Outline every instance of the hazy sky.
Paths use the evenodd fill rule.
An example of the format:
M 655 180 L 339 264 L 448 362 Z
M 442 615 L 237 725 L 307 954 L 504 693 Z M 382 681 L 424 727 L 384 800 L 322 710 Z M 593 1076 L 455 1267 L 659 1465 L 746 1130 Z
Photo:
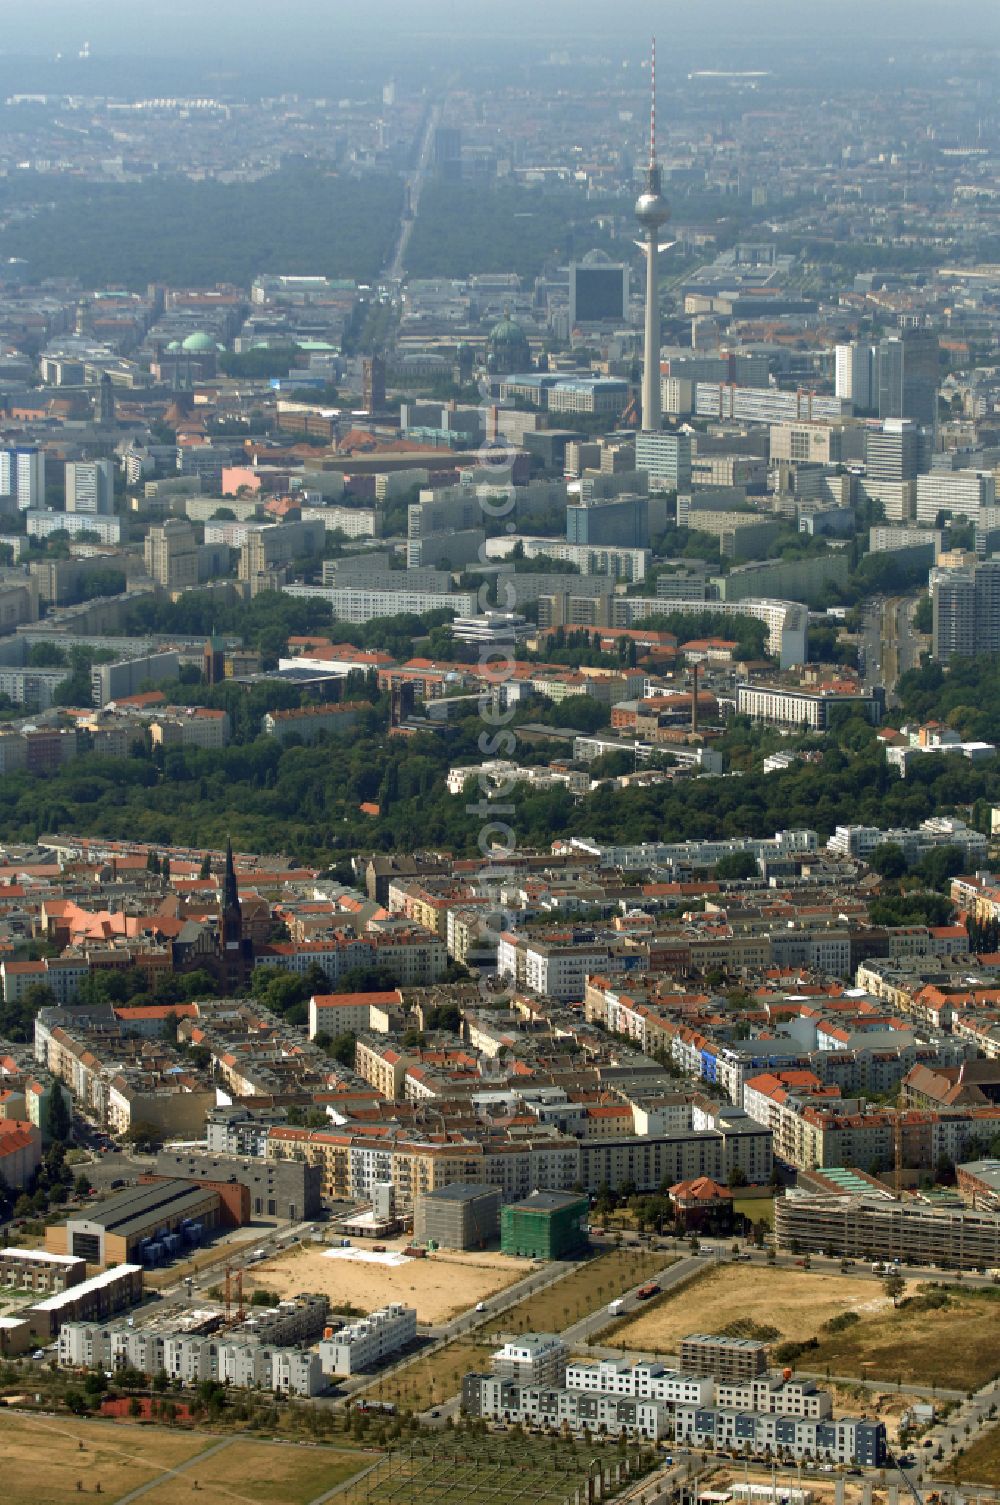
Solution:
M 888 55 L 925 73 L 943 51 L 965 49 L 982 71 L 1000 61 L 1000 3 L 990 0 L 854 0 L 721 0 L 637 0 L 617 10 L 605 0 L 330 0 L 40 0 L 18 5 L 6 0 L 0 44 L 0 93 L 78 91 L 125 96 L 147 93 L 204 93 L 253 96 L 294 91 L 313 97 L 369 97 L 387 76 L 432 89 L 444 78 L 523 80 L 525 65 L 536 69 L 554 50 L 569 49 L 575 64 L 586 55 L 606 66 L 645 49 L 650 32 L 656 31 L 663 78 L 694 68 L 774 68 L 834 89 L 844 82 L 878 89 Z M 77 55 L 86 41 L 91 61 L 82 64 Z
M 3 50 L 52 53 L 83 42 L 122 53 L 156 49 L 179 55 L 222 46 L 238 51 L 280 49 L 352 36 L 368 47 L 401 35 L 432 34 L 473 39 L 484 33 L 505 37 L 514 49 L 523 29 L 571 39 L 585 29 L 618 49 L 653 26 L 667 49 L 672 36 L 688 45 L 702 36 L 707 42 L 728 36 L 805 41 L 833 37 L 841 44 L 863 47 L 875 37 L 915 41 L 923 37 L 940 43 L 1000 45 L 1000 9 L 994 0 L 964 0 L 962 5 L 925 0 L 706 0 L 700 5 L 678 0 L 636 0 L 622 11 L 601 0 L 499 0 L 349 0 L 179 0 L 33 0 L 30 5 L 10 4 L 4 5 Z M 382 22 L 392 19 L 391 31 L 381 31 Z

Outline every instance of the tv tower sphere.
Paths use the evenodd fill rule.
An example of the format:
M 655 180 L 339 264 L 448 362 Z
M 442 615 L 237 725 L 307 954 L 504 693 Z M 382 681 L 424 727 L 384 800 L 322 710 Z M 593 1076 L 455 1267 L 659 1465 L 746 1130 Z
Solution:
M 647 169 L 648 182 L 645 190 L 636 201 L 635 214 L 638 221 L 646 229 L 658 229 L 667 222 L 670 216 L 670 209 L 659 190 L 659 167 Z

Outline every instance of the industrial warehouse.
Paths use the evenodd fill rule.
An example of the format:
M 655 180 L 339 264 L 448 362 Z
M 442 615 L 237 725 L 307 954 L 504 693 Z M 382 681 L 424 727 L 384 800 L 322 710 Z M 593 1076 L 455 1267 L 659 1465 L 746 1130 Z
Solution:
M 141 1183 L 112 1196 L 87 1213 L 46 1230 L 45 1247 L 49 1253 L 67 1254 L 99 1266 L 136 1261 L 150 1266 L 167 1262 L 185 1246 L 200 1243 L 204 1235 L 222 1226 L 238 1226 L 248 1221 L 248 1190 L 236 1183 L 201 1187 L 184 1180 L 167 1179 Z

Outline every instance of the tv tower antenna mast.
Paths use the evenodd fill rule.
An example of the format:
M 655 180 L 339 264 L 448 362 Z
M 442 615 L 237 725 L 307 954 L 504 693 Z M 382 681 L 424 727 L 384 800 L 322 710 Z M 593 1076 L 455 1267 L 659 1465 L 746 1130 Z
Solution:
M 651 45 L 650 70 L 651 87 L 649 156 L 644 189 L 635 206 L 635 214 L 643 232 L 642 244 L 646 257 L 646 285 L 641 422 L 643 432 L 659 430 L 661 417 L 660 370 L 660 321 L 658 275 L 659 231 L 669 218 L 669 209 L 662 195 L 661 172 L 656 156 L 656 116 L 655 37 Z

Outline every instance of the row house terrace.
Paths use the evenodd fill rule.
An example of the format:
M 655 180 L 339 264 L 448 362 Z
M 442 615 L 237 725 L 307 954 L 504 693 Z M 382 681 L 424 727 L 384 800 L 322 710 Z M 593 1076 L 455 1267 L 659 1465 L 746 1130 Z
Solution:
M 199 1137 L 203 1134 L 206 1115 L 216 1103 L 216 1088 L 199 1074 L 173 1067 L 164 1072 L 133 1068 L 114 1073 L 108 1085 L 106 1125 L 114 1133 L 120 1135 L 138 1132 L 160 1138 L 178 1136 Z
M 441 1098 L 451 1098 L 464 1094 L 472 1094 L 479 1088 L 481 1082 L 474 1058 L 462 1052 L 432 1052 L 424 1052 L 421 1062 L 408 1067 L 404 1077 L 403 1091 L 405 1100 L 413 1102 L 431 1102 Z
M 133 1030 L 127 1019 L 119 1019 L 111 1005 L 56 1007 L 44 1008 L 35 1016 L 33 1058 L 71 1089 L 76 1101 L 106 1121 L 108 1112 L 107 1084 L 111 1076 L 122 1070 L 133 1068 L 162 1077 L 187 1069 L 177 1052 L 161 1039 L 145 1039 L 141 1029 Z
M 321 1168 L 324 1196 L 370 1199 L 375 1182 L 392 1180 L 401 1205 L 412 1206 L 415 1196 L 460 1181 L 497 1184 L 505 1201 L 518 1201 L 535 1189 L 566 1190 L 580 1177 L 580 1148 L 577 1142 L 555 1134 L 512 1142 L 497 1136 L 454 1133 L 414 1135 L 394 1126 L 349 1124 L 338 1130 L 311 1130 L 281 1126 L 268 1136 L 267 1159 L 302 1159 Z
M 367 934 L 373 953 L 373 965 L 384 969 L 397 977 L 401 985 L 409 987 L 430 985 L 440 981 L 446 973 L 449 963 L 446 941 L 440 936 L 421 927 L 410 927 L 407 923 L 382 919 L 370 922 Z
M 1000 883 L 992 874 L 965 875 L 952 878 L 950 886 L 950 897 L 953 903 L 979 921 L 984 923 L 1000 918 Z
M 960 1015 L 953 1021 L 952 1032 L 959 1038 L 966 1041 L 987 1058 L 993 1060 L 1000 1060 L 1000 1009 L 986 1011 L 972 1016 Z
M 775 1151 L 800 1169 L 853 1165 L 890 1167 L 894 1162 L 897 1116 L 883 1111 L 848 1111 L 852 1105 L 844 1104 L 839 1111 L 812 1104 L 798 1105 L 798 1135 L 790 1125 L 779 1127 Z M 942 1114 L 908 1110 L 898 1120 L 904 1169 L 929 1170 L 943 1156 L 961 1159 L 969 1141 L 981 1135 L 989 1138 L 1000 1121 L 1000 1108 Z M 797 1109 L 793 1099 L 784 1109 L 794 1115 Z M 778 1143 L 789 1152 L 783 1155 Z
M 399 915 L 447 941 L 449 912 L 457 907 L 484 902 L 478 898 L 470 887 L 442 877 L 419 880 L 397 879 L 389 882 L 388 907 L 390 914 Z

